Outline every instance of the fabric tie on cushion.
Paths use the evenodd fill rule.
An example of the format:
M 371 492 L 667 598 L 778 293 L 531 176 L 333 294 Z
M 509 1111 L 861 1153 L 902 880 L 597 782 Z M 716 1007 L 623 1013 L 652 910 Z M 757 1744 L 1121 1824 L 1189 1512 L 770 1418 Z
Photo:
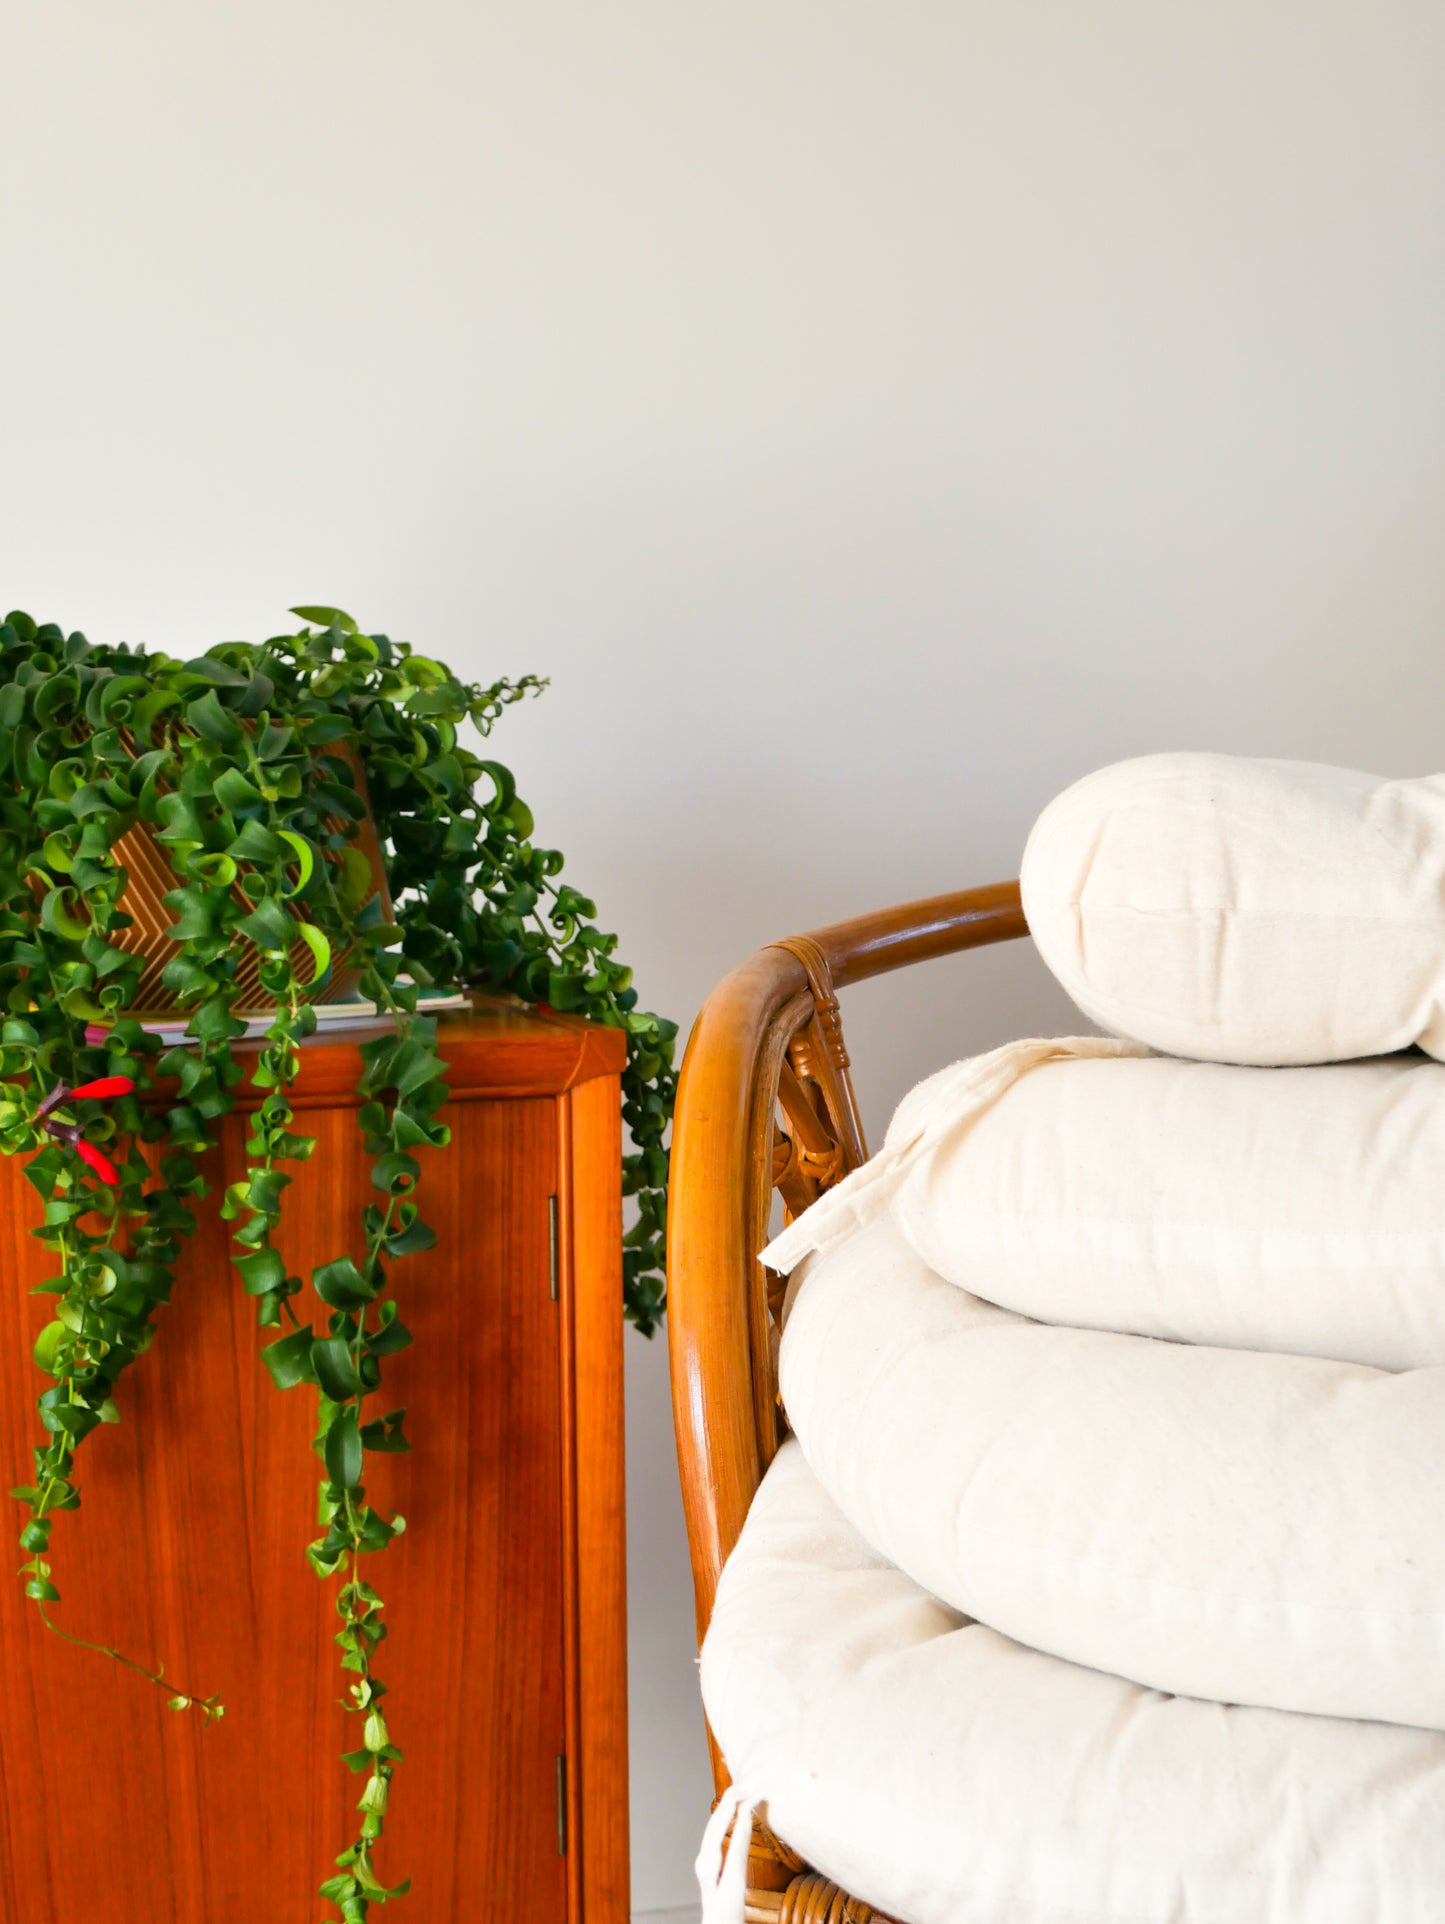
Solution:
M 702 1902 L 701 1924 L 744 1924 L 748 1859 L 755 1803 L 747 1799 L 735 1785 L 730 1785 L 720 1798 L 706 1825 L 695 1866 Z M 724 1844 L 730 1823 L 735 1827 L 724 1858 Z
M 986 1054 L 960 1061 L 922 1081 L 899 1104 L 879 1153 L 821 1197 L 763 1250 L 760 1260 L 777 1274 L 788 1274 L 812 1251 L 826 1251 L 885 1211 L 908 1172 L 950 1132 L 974 1118 L 1002 1096 L 1021 1076 L 1042 1063 L 1069 1058 L 1149 1056 L 1154 1052 L 1143 1045 L 1113 1037 L 1023 1038 Z

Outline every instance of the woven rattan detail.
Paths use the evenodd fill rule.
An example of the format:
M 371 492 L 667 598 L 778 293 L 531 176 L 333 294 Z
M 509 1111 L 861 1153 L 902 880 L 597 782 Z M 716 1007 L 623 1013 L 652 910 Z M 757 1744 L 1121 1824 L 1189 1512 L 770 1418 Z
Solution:
M 847 1895 L 839 1886 L 816 1872 L 809 1872 L 794 1880 L 785 1893 L 783 1904 L 779 1912 L 779 1924 L 871 1924 L 877 1915 L 870 1907 Z
M 789 937 L 772 945 L 793 955 L 803 965 L 813 1011 L 792 1036 L 779 1070 L 771 1172 L 772 1186 L 780 1193 L 790 1221 L 868 1157 L 849 1071 L 849 1061 L 837 998 L 824 952 L 810 936 Z
M 821 1120 L 829 1127 L 833 1147 L 839 1152 L 836 1164 L 818 1174 L 827 1178 L 817 1183 L 817 1194 L 867 1159 L 867 1150 L 850 1075 L 850 1059 L 844 1037 L 839 1006 L 826 956 L 812 936 L 787 937 L 770 946 L 786 950 L 802 964 L 813 1001 L 813 1017 L 794 1035 L 788 1050 L 789 1065 L 797 1080 L 811 1090 Z M 793 1114 L 782 1088 L 779 1095 L 787 1114 Z
M 889 1919 L 848 1894 L 835 1883 L 815 1871 L 767 1825 L 766 1805 L 760 1805 L 752 1818 L 749 1846 L 745 1914 L 748 1924 L 893 1924 Z M 724 1841 L 725 1850 L 732 1835 L 731 1826 Z

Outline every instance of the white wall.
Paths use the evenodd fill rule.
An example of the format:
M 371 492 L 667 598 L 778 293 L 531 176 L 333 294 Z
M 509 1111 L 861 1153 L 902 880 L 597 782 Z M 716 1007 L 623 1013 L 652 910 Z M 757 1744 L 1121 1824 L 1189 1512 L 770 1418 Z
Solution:
M 330 599 L 477 672 L 549 671 L 553 692 L 504 724 L 497 747 L 637 963 L 645 995 L 686 1021 L 716 976 L 763 939 L 887 901 L 1012 873 L 1033 812 L 1079 771 L 1132 752 L 1190 744 L 1419 772 L 1445 763 L 1445 13 L 1431 0 L 670 0 L 410 0 L 249 0 L 243 5 L 63 3 L 0 16 L 0 598 L 102 635 L 190 645 L 272 630 L 292 600 Z M 630 1351 L 636 1906 L 685 1907 L 706 1792 L 661 1345 Z M 916 1073 L 988 1039 L 1069 1020 L 1038 966 L 1009 951 L 855 992 L 850 1031 L 874 1125 Z

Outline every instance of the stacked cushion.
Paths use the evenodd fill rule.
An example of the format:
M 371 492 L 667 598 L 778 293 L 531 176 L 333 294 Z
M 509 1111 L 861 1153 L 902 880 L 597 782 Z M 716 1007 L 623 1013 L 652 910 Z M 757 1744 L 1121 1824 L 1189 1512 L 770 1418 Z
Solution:
M 1029 839 L 1021 870 L 1024 908 L 1034 942 L 1079 1008 L 1104 1028 L 1172 1053 L 1230 1063 L 1277 1065 L 1335 1061 L 1388 1053 L 1414 1044 L 1445 1057 L 1445 776 L 1397 781 L 1317 765 L 1167 753 L 1102 769 L 1065 791 L 1042 813 Z
M 872 1547 L 943 1602 L 1034 1648 L 1162 1690 L 1228 1702 L 1445 1728 L 1445 1366 L 1396 1374 L 1331 1360 L 1178 1343 L 1030 1321 L 972 1296 L 933 1273 L 886 1216 L 807 1265 L 783 1332 L 779 1379 L 790 1424 L 819 1483 Z
M 787 1228 L 763 1259 L 791 1277 L 780 1357 L 781 1392 L 796 1439 L 771 1471 L 724 1579 L 702 1666 L 709 1715 L 741 1790 L 832 1877 L 912 1924 L 1295 1924 L 1311 1919 L 1388 1924 L 1445 1916 L 1441 1765 L 1445 1749 L 1445 1066 L 1404 1048 L 1445 1057 L 1445 779 L 1397 783 L 1306 765 L 1187 755 L 1128 763 L 1075 785 L 1039 819 L 1023 863 L 1024 904 L 1037 945 L 1084 1010 L 1113 1035 L 1021 1042 L 932 1076 L 902 1103 L 880 1154 Z
M 993 1103 L 960 1114 L 914 1162 L 890 1198 L 895 1221 L 927 1264 L 951 1281 L 1006 1308 L 1049 1322 L 1406 1369 L 1445 1362 L 1445 1067 L 1416 1054 L 1308 1069 L 1242 1069 L 1165 1057 L 1083 1058 L 1059 1050 L 1010 1082 Z
M 767 1800 L 769 1824 L 853 1894 L 912 1924 L 1437 1924 L 1445 1885 L 1445 1736 L 1421 1730 L 1171 1698 L 1031 1650 L 953 1612 L 880 1556 L 827 1496 L 793 1442 L 770 1467 L 721 1581 L 700 1667 L 709 1722 L 740 1787 Z

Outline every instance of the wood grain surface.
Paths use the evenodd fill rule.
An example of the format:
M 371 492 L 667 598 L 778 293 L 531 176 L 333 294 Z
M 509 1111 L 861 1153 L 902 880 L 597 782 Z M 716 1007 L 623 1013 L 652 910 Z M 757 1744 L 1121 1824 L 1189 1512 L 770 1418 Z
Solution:
M 416 1345 L 387 1364 L 385 1406 L 409 1405 L 413 1455 L 367 1458 L 368 1485 L 379 1507 L 407 1515 L 408 1533 L 365 1570 L 384 1598 L 390 1634 L 379 1655 L 393 1737 L 403 1747 L 379 1870 L 387 1882 L 412 1874 L 414 1893 L 384 1914 L 403 1924 L 470 1924 L 498 1908 L 515 1924 L 622 1924 L 626 1912 L 625 1644 L 622 1579 L 620 1342 L 616 1103 L 621 1037 L 571 1020 L 494 1007 L 447 1024 L 440 1046 L 454 1069 L 450 1150 L 423 1154 L 422 1211 L 440 1235 L 436 1250 L 396 1266 L 394 1282 Z M 81 1511 L 58 1520 L 52 1545 L 61 1623 L 166 1667 L 176 1684 L 226 1701 L 219 1727 L 170 1713 L 157 1690 L 46 1634 L 15 1582 L 0 1585 L 0 1915 L 5 1924 L 317 1923 L 326 1908 L 313 1892 L 345 1841 L 359 1784 L 338 1762 L 356 1731 L 341 1709 L 334 1590 L 311 1575 L 303 1549 L 315 1532 L 314 1397 L 275 1389 L 257 1359 L 265 1334 L 231 1273 L 212 1199 L 150 1353 L 121 1382 L 122 1424 L 95 1432 L 80 1451 Z M 302 1082 L 318 1150 L 289 1190 L 282 1247 L 297 1274 L 350 1248 L 370 1189 L 354 1120 L 355 1037 L 308 1043 Z M 38 1378 L 28 1352 L 48 1304 L 25 1293 L 47 1270 L 45 1251 L 26 1234 L 40 1208 L 16 1161 L 0 1163 L 0 1438 L 11 1483 L 28 1480 Z M 210 1167 L 217 1187 L 241 1175 L 244 1121 L 228 1118 Z M 564 1291 L 550 1294 L 548 1198 L 560 1197 Z M 574 1836 L 559 1850 L 558 1757 L 567 1758 Z M 579 1693 L 593 1676 L 607 1732 Z M 306 1293 L 297 1309 L 320 1326 L 327 1312 Z
M 568 1752 L 578 1760 L 574 1816 L 581 1848 L 574 1854 L 581 1913 L 588 1919 L 626 1919 L 629 1913 L 626 1643 L 626 1584 L 625 1473 L 617 1422 L 623 1403 L 623 1327 L 614 1310 L 620 1282 L 621 1197 L 616 1177 L 622 1125 L 613 1083 L 601 1078 L 577 1085 L 566 1098 L 565 1139 L 570 1174 L 570 1219 L 562 1281 L 570 1395 L 563 1399 L 571 1417 L 572 1445 L 567 1458 L 575 1464 L 575 1689 L 568 1694 L 576 1712 Z

